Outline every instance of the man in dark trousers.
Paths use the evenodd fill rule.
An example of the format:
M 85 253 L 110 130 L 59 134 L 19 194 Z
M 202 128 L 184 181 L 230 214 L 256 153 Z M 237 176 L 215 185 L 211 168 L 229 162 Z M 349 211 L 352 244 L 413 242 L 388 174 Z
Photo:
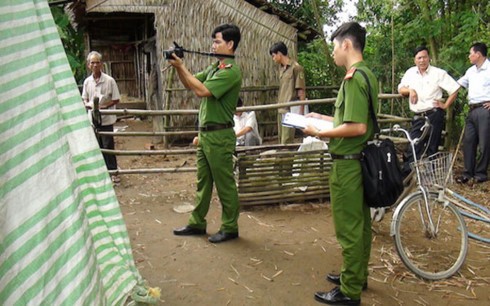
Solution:
M 464 171 L 462 175 L 456 179 L 458 183 L 467 183 L 471 178 L 477 183 L 481 183 L 488 180 L 487 171 L 490 160 L 490 62 L 487 57 L 487 46 L 483 43 L 475 43 L 470 47 L 469 57 L 470 61 L 473 66 L 468 69 L 463 77 L 458 80 L 459 84 L 468 89 L 468 95 L 470 111 L 466 119 L 466 123 L 463 141 Z M 480 150 L 480 157 L 477 162 L 477 150 L 478 146 Z
M 83 83 L 82 99 L 86 108 L 93 111 L 94 105 L 94 100 L 98 100 L 99 109 L 115 109 L 120 99 L 120 95 L 117 84 L 113 78 L 102 71 L 103 64 L 102 59 L 102 55 L 96 51 L 91 51 L 87 57 L 87 66 L 93 72 Z M 101 122 L 93 122 L 98 131 L 111 132 L 115 131 L 113 127 L 117 120 L 116 115 L 101 115 Z M 111 135 L 102 135 L 97 137 L 100 148 L 114 150 L 115 148 L 114 137 Z M 117 160 L 115 155 L 102 153 L 108 170 L 117 170 Z M 118 185 L 120 178 L 116 175 L 111 175 L 112 182 Z
M 444 110 L 449 108 L 457 97 L 460 86 L 445 70 L 430 65 L 430 61 L 429 50 L 424 46 L 418 46 L 414 52 L 414 60 L 415 66 L 408 69 L 402 78 L 398 87 L 398 92 L 403 95 L 409 97 L 409 103 L 410 109 L 418 116 L 413 119 L 410 134 L 412 139 L 419 138 L 422 134 L 421 128 L 425 123 L 424 117 L 428 118 L 431 125 L 431 133 L 414 147 L 417 155 L 417 159 L 421 158 L 423 152 L 426 151 L 426 156 L 434 155 L 437 151 L 442 139 L 442 132 L 444 128 L 445 118 L 445 114 Z M 403 175 L 406 176 L 412 171 L 410 165 L 414 160 L 412 150 L 409 145 L 404 155 L 404 163 L 402 169 Z M 442 101 L 443 90 L 448 93 L 448 97 L 444 104 Z
M 334 117 L 311 113 L 306 116 L 335 122 L 333 129 L 320 130 L 308 125 L 304 130 L 305 134 L 330 138 L 329 149 L 333 159 L 330 177 L 330 186 L 333 220 L 337 239 L 342 248 L 343 263 L 339 274 L 327 274 L 327 280 L 338 285 L 328 292 L 315 292 L 315 299 L 322 303 L 337 305 L 360 305 L 361 291 L 367 288 L 368 266 L 371 248 L 371 228 L 370 209 L 365 203 L 360 159 L 362 150 L 374 134 L 373 123 L 369 114 L 369 102 L 373 101 L 373 109 L 377 109 L 378 99 L 377 79 L 363 61 L 363 53 L 366 36 L 366 30 L 356 22 L 350 22 L 342 25 L 333 33 L 331 39 L 334 43 L 333 56 L 336 65 L 345 67 L 347 72 L 342 83 L 335 105 L 335 112 Z
M 236 137 L 233 128 L 233 116 L 235 112 L 242 82 L 241 70 L 232 57 L 235 52 L 241 37 L 239 27 L 229 24 L 223 24 L 214 29 L 212 33 L 212 51 L 217 54 L 218 61 L 208 67 L 203 71 L 193 75 L 188 70 L 181 59 L 174 54 L 170 63 L 174 66 L 183 85 L 194 92 L 201 100 L 199 112 L 199 129 L 197 153 L 197 183 L 196 206 L 189 220 L 188 225 L 174 230 L 174 235 L 206 235 L 206 217 L 210 204 L 214 182 L 222 207 L 222 224 L 219 231 L 207 239 L 211 242 L 216 243 L 238 238 L 238 227 L 239 207 L 238 194 L 233 172 L 233 155 L 236 145 Z

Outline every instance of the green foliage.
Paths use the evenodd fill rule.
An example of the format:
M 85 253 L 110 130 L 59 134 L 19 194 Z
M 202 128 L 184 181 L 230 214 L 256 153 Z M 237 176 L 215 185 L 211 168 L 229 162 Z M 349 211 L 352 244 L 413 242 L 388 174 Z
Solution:
M 400 79 L 408 68 L 414 65 L 412 50 L 419 45 L 427 45 L 430 51 L 433 65 L 446 70 L 456 79 L 463 75 L 470 65 L 468 58 L 469 46 L 478 40 L 490 44 L 490 2 L 477 0 L 357 0 L 358 14 L 357 21 L 364 23 L 368 31 L 367 44 L 364 53 L 365 60 L 379 79 L 383 92 L 395 92 Z M 329 47 L 320 39 L 306 44 L 300 44 L 298 58 L 305 69 L 308 86 L 329 85 L 339 84 L 343 74 L 327 54 Z M 319 29 L 324 24 L 332 25 L 337 22 L 336 15 L 345 4 L 343 0 L 331 1 L 309 0 L 268 0 L 274 5 L 289 12 L 297 18 Z M 454 106 L 454 117 L 451 123 L 455 124 L 455 139 L 462 128 L 467 111 L 467 91 L 462 89 Z M 316 91 L 307 93 L 310 99 L 327 97 L 330 93 Z M 315 106 L 311 108 L 319 112 L 332 113 L 328 106 Z M 318 7 L 321 17 L 315 16 L 314 4 Z M 400 112 L 407 112 L 408 106 L 404 104 Z
M 298 54 L 298 62 L 302 65 L 305 70 L 305 74 L 307 86 L 330 86 L 339 84 L 339 77 L 338 68 L 334 65 L 329 65 L 326 59 L 324 39 L 317 39 L 304 47 Z M 330 90 L 309 90 L 307 93 L 308 99 L 317 99 L 329 97 L 333 97 L 336 95 Z M 331 105 L 312 105 L 310 108 L 311 111 L 322 113 L 332 113 L 332 109 Z
M 412 50 L 419 45 L 427 45 L 430 51 L 433 65 L 446 70 L 456 79 L 462 76 L 470 65 L 468 58 L 469 49 L 471 44 L 477 41 L 482 41 L 489 44 L 490 30 L 489 20 L 490 8 L 490 2 L 475 0 L 394 0 L 388 1 L 358 0 L 358 20 L 366 23 L 369 35 L 365 52 L 365 58 L 382 83 L 384 92 L 390 92 L 392 87 L 396 87 L 406 69 L 414 65 Z M 455 116 L 451 122 L 455 123 L 457 132 L 462 129 L 467 109 L 466 91 L 462 89 L 454 106 L 454 112 Z M 393 85 L 391 71 L 393 61 L 395 74 Z M 394 49 L 394 61 L 391 53 Z
M 287 12 L 296 18 L 308 24 L 317 29 L 321 29 L 324 24 L 330 25 L 334 23 L 338 20 L 336 16 L 342 7 L 344 1 L 342 0 L 327 1 L 317 0 L 268 0 L 272 5 L 282 10 Z M 318 21 L 315 17 L 312 1 L 314 1 L 320 12 L 322 18 Z
M 71 25 L 68 17 L 61 6 L 52 6 L 50 9 L 63 45 L 71 68 L 77 84 L 81 84 L 86 76 L 86 72 L 84 54 L 84 48 L 83 31 L 74 29 Z

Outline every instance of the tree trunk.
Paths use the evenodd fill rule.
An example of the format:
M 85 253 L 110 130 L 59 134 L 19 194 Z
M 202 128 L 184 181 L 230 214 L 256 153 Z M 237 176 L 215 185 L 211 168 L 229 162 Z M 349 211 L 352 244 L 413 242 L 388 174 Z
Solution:
M 326 60 L 329 67 L 335 67 L 335 64 L 332 57 L 330 52 L 329 47 L 326 41 L 326 37 L 324 36 L 324 32 L 322 26 L 325 22 L 319 12 L 318 4 L 317 0 L 310 0 L 311 5 L 316 21 L 317 26 L 318 24 L 318 31 L 323 34 L 322 35 L 322 47 L 323 45 Z
M 426 23 L 427 24 L 431 24 L 432 22 L 435 18 L 432 18 L 431 15 L 429 7 L 427 1 L 423 0 L 417 0 L 417 3 L 420 7 L 423 19 Z M 430 51 L 432 62 L 432 64 L 437 65 L 438 53 L 436 42 L 434 36 L 431 34 L 428 38 L 428 42 L 429 46 L 428 47 Z

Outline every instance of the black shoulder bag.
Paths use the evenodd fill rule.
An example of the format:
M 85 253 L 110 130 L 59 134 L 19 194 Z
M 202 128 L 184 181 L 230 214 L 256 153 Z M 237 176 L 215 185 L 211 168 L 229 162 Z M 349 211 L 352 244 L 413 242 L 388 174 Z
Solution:
M 369 110 L 371 119 L 373 123 L 375 134 L 375 139 L 364 148 L 361 153 L 361 162 L 365 200 L 368 206 L 373 208 L 386 207 L 393 205 L 403 191 L 403 177 L 401 171 L 394 144 L 390 139 L 381 140 L 378 138 L 379 132 L 379 127 L 374 110 L 371 93 L 371 88 L 369 80 L 365 72 L 358 69 L 365 79 L 368 85 L 369 103 Z

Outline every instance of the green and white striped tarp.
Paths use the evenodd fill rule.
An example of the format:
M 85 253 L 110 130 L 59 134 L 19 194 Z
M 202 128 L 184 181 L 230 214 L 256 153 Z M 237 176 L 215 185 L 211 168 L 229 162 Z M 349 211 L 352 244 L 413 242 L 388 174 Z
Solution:
M 0 305 L 121 305 L 136 284 L 142 281 L 134 265 L 127 230 L 108 173 L 86 114 L 46 0 L 0 0 Z

